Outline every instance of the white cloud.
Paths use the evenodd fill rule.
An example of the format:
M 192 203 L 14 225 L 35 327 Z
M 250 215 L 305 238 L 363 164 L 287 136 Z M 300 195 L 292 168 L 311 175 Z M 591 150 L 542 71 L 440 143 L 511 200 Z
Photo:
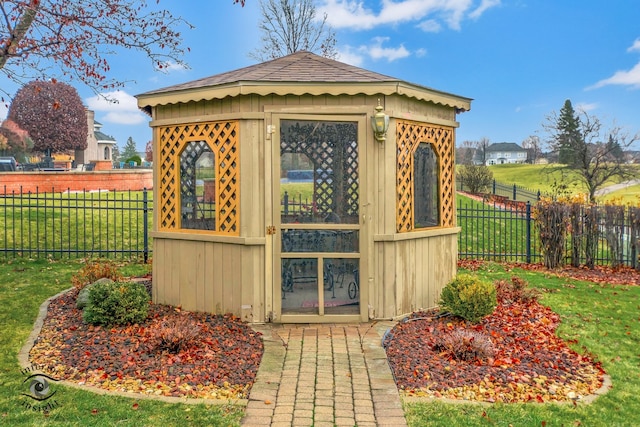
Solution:
M 611 77 L 598 81 L 593 85 L 586 88 L 586 90 L 595 89 L 610 85 L 617 85 L 630 86 L 633 88 L 640 88 L 640 63 L 639 63 L 629 70 L 620 70 L 615 72 Z M 637 38 L 627 50 L 627 52 L 633 52 L 637 51 L 640 52 L 640 38 Z
M 440 23 L 435 20 L 431 19 L 429 19 L 422 22 L 417 25 L 418 28 L 425 32 L 436 33 L 440 31 L 441 31 L 442 27 Z
M 415 55 L 417 57 L 423 57 L 427 55 L 427 50 L 423 48 L 419 48 L 421 49 L 416 50 Z
M 640 38 L 639 38 L 634 41 L 634 42 L 627 50 L 628 52 L 639 51 L 640 51 Z
M 339 49 L 338 55 L 338 59 L 342 62 L 355 66 L 362 66 L 365 59 L 361 52 L 347 45 L 344 49 Z
M 85 99 L 85 102 L 88 108 L 100 114 L 100 121 L 124 125 L 137 125 L 147 122 L 148 118 L 138 109 L 136 98 L 126 92 L 118 90 L 119 91 L 108 92 Z
M 369 45 L 361 45 L 357 47 L 346 46 L 339 51 L 339 60 L 346 63 L 357 66 L 361 66 L 366 57 L 376 60 L 386 59 L 389 63 L 399 59 L 410 56 L 411 52 L 402 45 L 393 48 L 385 47 L 382 45 L 390 39 L 387 37 L 375 37 Z M 424 56 L 426 49 L 419 49 L 414 53 L 418 56 Z
M 382 44 L 390 39 L 387 37 L 375 37 L 372 45 L 368 47 L 368 53 L 371 58 L 375 60 L 385 59 L 389 62 L 409 56 L 410 52 L 402 45 L 398 47 L 394 48 L 383 47 Z
M 619 71 L 615 72 L 612 76 L 606 79 L 601 80 L 593 85 L 587 88 L 587 90 L 599 88 L 610 85 L 617 85 L 630 86 L 633 88 L 640 88 L 640 62 L 631 69 L 627 71 Z
M 469 15 L 470 18 L 475 20 L 479 18 L 485 11 L 493 7 L 500 5 L 501 1 L 502 0 L 482 0 L 481 4 L 472 12 Z
M 380 25 L 393 25 L 406 22 L 425 21 L 420 24 L 425 31 L 432 31 L 441 25 L 436 19 L 443 21 L 452 29 L 459 30 L 461 23 L 466 16 L 473 19 L 477 19 L 488 9 L 500 4 L 500 0 L 482 0 L 476 8 L 477 1 L 473 0 L 381 0 L 381 8 L 377 11 L 367 8 L 362 0 L 324 0 L 317 8 L 321 16 L 326 13 L 328 23 L 335 28 L 348 28 L 354 30 L 368 30 Z
M 189 69 L 187 65 L 183 63 L 179 63 L 170 60 L 163 63 L 162 68 L 158 69 L 163 72 L 168 73 L 172 71 L 184 71 Z
M 580 103 L 576 104 L 575 109 L 577 111 L 583 112 L 587 112 L 592 111 L 598 108 L 598 107 L 597 103 Z

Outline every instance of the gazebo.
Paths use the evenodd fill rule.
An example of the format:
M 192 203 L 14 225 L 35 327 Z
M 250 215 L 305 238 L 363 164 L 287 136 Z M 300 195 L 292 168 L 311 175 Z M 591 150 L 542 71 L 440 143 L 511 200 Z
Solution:
M 138 105 L 152 116 L 154 168 L 153 299 L 158 303 L 180 306 L 185 310 L 233 314 L 249 322 L 358 322 L 393 317 L 437 305 L 441 289 L 456 273 L 458 227 L 455 214 L 454 158 L 456 114 L 470 109 L 471 99 L 431 89 L 302 51 L 271 61 L 138 95 Z

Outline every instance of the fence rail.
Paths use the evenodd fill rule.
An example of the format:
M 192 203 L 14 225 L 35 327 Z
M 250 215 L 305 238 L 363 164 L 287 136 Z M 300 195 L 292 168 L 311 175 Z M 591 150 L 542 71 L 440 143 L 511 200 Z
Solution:
M 478 202 L 459 202 L 457 209 L 457 223 L 462 230 L 458 237 L 458 257 L 464 259 L 480 259 L 509 262 L 536 263 L 543 261 L 539 231 L 536 229 L 532 203 L 527 202 L 524 206 L 520 205 L 485 204 Z M 564 264 L 586 265 L 588 251 L 596 265 L 627 266 L 640 269 L 638 258 L 640 251 L 640 208 L 617 206 L 613 215 L 611 206 L 588 207 L 582 206 L 571 214 L 578 221 L 567 227 L 568 231 L 565 239 Z M 588 216 L 596 227 L 592 251 L 586 250 L 584 225 L 580 225 Z M 566 214 L 567 225 L 570 223 L 570 213 Z
M 495 181 L 497 180 L 492 180 L 489 194 L 506 197 L 514 201 L 517 201 L 535 203 L 540 200 L 540 199 L 543 194 L 538 190 L 534 190 L 519 186 L 515 184 L 508 184 Z M 462 179 L 456 179 L 456 189 L 459 191 L 468 191 L 468 188 Z
M 5 187 L 5 194 L 0 196 L 0 256 L 9 257 L 38 257 L 71 258 L 92 256 L 122 258 L 141 258 L 145 263 L 151 254 L 149 232 L 151 221 L 152 206 L 148 191 L 106 192 L 93 192 L 89 191 L 56 193 L 50 192 L 7 192 Z
M 140 258 L 146 262 L 152 253 L 150 236 L 153 202 L 147 190 L 122 192 L 10 193 L 0 197 L 0 257 L 41 257 L 68 258 L 85 257 Z M 457 223 L 462 230 L 458 237 L 458 257 L 511 262 L 535 263 L 543 261 L 540 239 L 533 216 L 533 206 L 530 202 L 510 204 L 486 203 L 459 198 L 457 209 Z M 640 248 L 640 208 L 620 207 L 613 216 L 610 207 L 589 208 L 590 222 L 597 224 L 595 249 L 589 252 L 598 265 L 624 265 L 638 268 L 638 256 Z M 565 263 L 585 264 L 584 248 L 576 245 L 576 235 L 566 237 Z M 308 206 L 301 200 L 290 200 L 283 207 L 283 212 L 291 213 Z M 574 212 L 574 218 L 587 218 L 587 212 Z M 578 228 L 575 223 L 571 227 L 574 232 Z

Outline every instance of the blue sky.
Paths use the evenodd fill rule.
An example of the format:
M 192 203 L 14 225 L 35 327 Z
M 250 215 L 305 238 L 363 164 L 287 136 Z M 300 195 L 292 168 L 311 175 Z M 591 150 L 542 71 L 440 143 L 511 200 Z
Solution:
M 327 13 L 329 23 L 336 32 L 341 61 L 418 84 L 474 99 L 471 110 L 459 115 L 458 143 L 488 138 L 490 142 L 521 142 L 532 134 L 545 139 L 542 125 L 551 113 L 560 109 L 567 98 L 574 106 L 600 118 L 606 127 L 621 126 L 633 135 L 640 130 L 640 4 L 633 0 L 315 0 L 318 11 Z M 185 59 L 190 69 L 173 67 L 166 73 L 156 72 L 145 56 L 134 52 L 124 52 L 110 59 L 113 76 L 128 81 L 116 96 L 122 102 L 109 105 L 77 82 L 72 82 L 88 106 L 96 111 L 96 119 L 103 124 L 103 131 L 115 137 L 121 148 L 131 135 L 141 151 L 151 136 L 147 117 L 138 111 L 133 96 L 151 90 L 255 64 L 247 54 L 259 46 L 258 22 L 260 18 L 258 0 L 248 0 L 244 9 L 228 0 L 161 0 L 159 5 L 181 16 L 196 27 L 192 30 L 184 29 L 184 43 L 190 50 Z M 0 106 L 0 119 L 7 113 Z

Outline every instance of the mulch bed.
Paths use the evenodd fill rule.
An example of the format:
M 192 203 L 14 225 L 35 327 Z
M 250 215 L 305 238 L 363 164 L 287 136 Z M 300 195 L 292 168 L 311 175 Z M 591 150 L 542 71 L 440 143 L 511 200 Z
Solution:
M 58 378 L 112 390 L 167 396 L 205 398 L 246 398 L 254 381 L 264 351 L 260 334 L 233 316 L 217 316 L 199 313 L 187 313 L 169 306 L 151 305 L 149 319 L 142 325 L 108 328 L 91 326 L 83 323 L 82 312 L 75 307 L 76 291 L 72 291 L 51 301 L 43 328 L 30 354 L 31 363 L 47 367 L 48 372 Z M 503 301 L 492 315 L 476 325 L 470 325 L 461 320 L 434 310 L 415 313 L 395 326 L 384 338 L 387 357 L 399 389 L 407 395 L 441 397 L 490 402 L 550 402 L 574 401 L 597 390 L 602 385 L 604 370 L 592 357 L 575 353 L 555 333 L 560 317 L 537 302 L 527 303 Z M 154 331 L 165 321 L 176 316 L 191 316 L 206 338 L 175 353 L 159 351 L 154 340 Z M 490 339 L 494 351 L 489 357 L 461 360 L 442 344 L 443 337 L 455 330 L 466 330 Z M 602 283 L 640 284 L 640 273 L 630 269 L 613 270 L 600 267 L 594 270 L 566 268 L 558 271 L 548 271 L 538 265 L 517 265 L 522 268 Z M 462 260 L 458 266 L 471 270 L 485 267 L 483 262 Z
M 494 313 L 473 326 L 456 317 L 443 315 L 436 310 L 415 313 L 395 326 L 387 335 L 384 342 L 390 366 L 400 390 L 410 396 L 426 396 L 492 402 L 525 402 L 574 401 L 582 396 L 591 394 L 602 386 L 604 372 L 599 363 L 593 361 L 591 357 L 577 354 L 554 333 L 560 318 L 548 308 L 535 302 L 530 304 L 515 303 L 508 305 L 500 304 Z M 465 350 L 464 344 L 474 347 L 472 340 L 489 339 L 493 350 L 489 357 L 473 357 L 469 360 L 461 359 L 459 354 L 446 345 L 452 332 L 462 330 L 471 332 L 461 346 Z
M 99 387 L 107 390 L 131 392 L 151 395 L 215 399 L 246 398 L 254 381 L 263 353 L 261 334 L 231 315 L 219 316 L 200 313 L 187 313 L 173 307 L 152 304 L 146 321 L 139 325 L 108 327 L 92 326 L 82 322 L 82 311 L 75 307 L 77 291 L 73 290 L 51 301 L 43 327 L 30 354 L 31 363 L 40 367 L 56 378 Z M 195 327 L 200 329 L 200 339 L 177 352 L 166 351 L 158 347 L 157 332 L 162 324 L 180 316 L 189 316 Z

